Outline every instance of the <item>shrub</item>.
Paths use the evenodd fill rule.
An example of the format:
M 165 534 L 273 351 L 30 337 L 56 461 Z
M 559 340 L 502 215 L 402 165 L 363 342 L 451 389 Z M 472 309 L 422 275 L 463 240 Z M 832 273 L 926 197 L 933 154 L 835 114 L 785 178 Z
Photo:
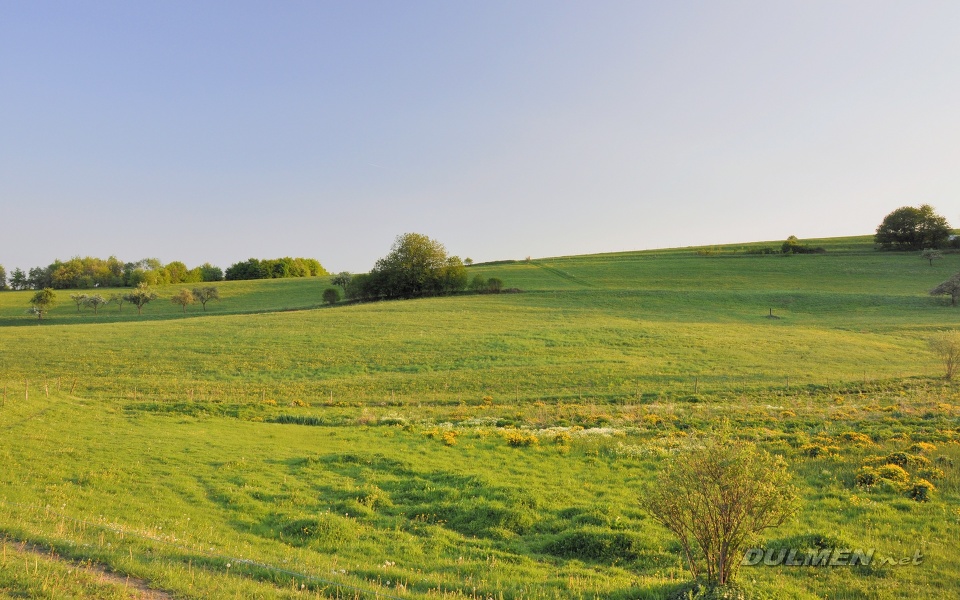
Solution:
M 539 444 L 539 440 L 535 434 L 526 432 L 518 429 L 510 429 L 503 434 L 507 444 L 513 447 L 521 447 L 534 446 Z
M 891 465 L 896 465 L 904 468 L 909 467 L 926 467 L 930 465 L 930 460 L 923 456 L 902 452 L 894 452 L 882 458 L 883 463 Z
M 929 501 L 933 491 L 935 491 L 935 485 L 924 479 L 916 479 L 907 490 L 908 496 L 912 499 L 919 502 L 924 502 Z
M 487 279 L 482 276 L 478 274 L 473 277 L 470 284 L 470 290 L 476 293 L 484 293 L 487 289 Z
M 905 484 L 910 481 L 910 476 L 908 472 L 900 466 L 893 464 L 887 464 L 881 466 L 876 469 L 876 474 L 878 479 L 895 484 Z
M 873 444 L 872 440 L 868 435 L 858 432 L 846 432 L 841 435 L 841 439 L 854 445 L 863 446 L 869 446 Z
M 322 297 L 323 301 L 329 305 L 333 305 L 340 301 L 340 292 L 335 288 L 328 288 L 323 292 Z
M 545 543 L 541 549 L 545 553 L 565 558 L 599 561 L 610 563 L 615 561 L 634 560 L 639 556 L 643 546 L 642 542 L 633 535 L 627 533 L 607 531 L 599 528 L 590 527 L 583 529 L 563 532 Z
M 645 425 L 654 427 L 663 424 L 664 421 L 663 418 L 658 415 L 650 413 L 643 416 L 641 420 Z
M 944 379 L 951 380 L 959 364 L 960 366 L 960 332 L 956 331 L 944 331 L 938 333 L 927 341 L 931 350 L 939 359 L 944 369 Z M 958 289 L 955 294 L 960 295 L 960 279 L 958 279 Z
M 940 480 L 944 478 L 945 474 L 943 470 L 937 467 L 927 467 L 929 468 L 920 469 L 917 474 L 920 478 L 928 480 Z
M 906 467 L 908 463 L 908 457 L 907 453 L 901 452 L 894 452 L 884 458 L 886 464 L 896 465 L 902 467 Z
M 693 578 L 703 577 L 709 585 L 726 585 L 734 579 L 744 552 L 763 530 L 783 524 L 798 508 L 797 494 L 782 458 L 773 456 L 746 442 L 733 440 L 727 435 L 722 435 L 671 457 L 658 477 L 657 486 L 648 489 L 641 503 L 654 519 L 673 533 L 679 540 Z
M 814 443 L 802 445 L 800 450 L 803 455 L 811 458 L 815 458 L 832 454 L 839 452 L 839 448 L 835 446 L 830 446 Z
M 878 477 L 876 471 L 873 467 L 863 466 L 857 472 L 855 476 L 855 482 L 857 486 L 866 487 L 870 487 L 876 484 L 878 480 Z
M 908 449 L 912 452 L 920 454 L 927 454 L 935 450 L 937 448 L 934 444 L 926 442 L 918 442 L 911 445 Z
M 736 585 L 714 585 L 700 581 L 692 581 L 681 586 L 672 592 L 667 596 L 667 600 L 747 600 L 748 596 L 746 592 Z

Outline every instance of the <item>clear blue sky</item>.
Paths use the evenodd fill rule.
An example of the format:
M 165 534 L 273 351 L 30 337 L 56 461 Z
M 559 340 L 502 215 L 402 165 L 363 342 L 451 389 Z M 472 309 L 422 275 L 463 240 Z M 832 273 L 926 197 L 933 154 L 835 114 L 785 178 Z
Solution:
M 0 0 L 0 262 L 10 271 L 80 255 L 227 265 L 249 257 L 310 256 L 332 270 L 366 271 L 403 232 L 420 232 L 441 240 L 451 252 L 477 261 L 703 244 L 872 233 L 885 214 L 901 205 L 930 203 L 956 227 L 960 222 L 960 2 L 806 1 L 708 2 L 408 1 L 357 2 L 118 1 L 59 2 Z

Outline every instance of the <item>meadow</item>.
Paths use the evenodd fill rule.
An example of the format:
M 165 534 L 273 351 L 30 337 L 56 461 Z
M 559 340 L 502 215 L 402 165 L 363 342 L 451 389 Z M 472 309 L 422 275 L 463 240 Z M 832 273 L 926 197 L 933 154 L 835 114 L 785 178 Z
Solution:
M 929 265 L 915 254 L 876 252 L 865 237 L 808 241 L 827 248 L 825 255 L 752 255 L 748 250 L 778 243 L 523 260 L 472 266 L 469 273 L 497 277 L 522 292 L 322 307 L 323 282 L 307 279 L 220 283 L 222 302 L 182 309 L 166 300 L 179 288 L 162 289 L 140 317 L 131 306 L 78 312 L 65 293 L 43 323 L 25 314 L 29 292 L 0 292 L 0 431 L 0 477 L 1 597 L 143 598 L 144 590 L 99 576 L 94 568 L 117 573 L 176 598 L 664 598 L 687 578 L 676 542 L 637 507 L 664 457 L 721 425 L 787 459 L 801 489 L 804 509 L 790 524 L 769 533 L 768 546 L 873 548 L 889 558 L 924 554 L 922 565 L 836 568 L 744 567 L 744 584 L 757 598 L 944 598 L 960 594 L 958 472 L 960 428 L 960 389 L 946 381 L 925 340 L 935 331 L 957 327 L 959 311 L 926 292 L 960 269 L 960 253 Z M 858 472 L 899 451 L 908 455 L 910 476 L 931 476 L 936 489 L 929 502 L 914 501 L 895 485 L 857 486 Z

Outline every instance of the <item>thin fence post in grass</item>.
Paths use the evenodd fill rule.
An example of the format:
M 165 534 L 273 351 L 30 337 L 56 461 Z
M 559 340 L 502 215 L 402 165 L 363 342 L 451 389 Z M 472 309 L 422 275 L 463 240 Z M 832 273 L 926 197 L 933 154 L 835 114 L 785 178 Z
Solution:
M 58 376 L 57 380 L 57 384 L 56 388 L 58 392 L 60 391 L 61 387 L 61 381 L 62 377 L 60 376 Z
M 77 384 L 77 379 L 75 378 L 71 387 L 71 389 L 70 394 L 73 395 Z
M 49 398 L 49 385 L 47 381 L 45 379 L 44 384 L 45 397 Z
M 695 377 L 694 388 L 694 393 L 695 395 L 698 394 L 699 384 L 699 376 Z
M 29 401 L 29 384 L 27 379 L 25 379 L 25 401 Z
M 785 380 L 786 386 L 786 388 L 789 389 L 790 385 L 790 381 L 789 376 L 786 376 L 786 382 Z

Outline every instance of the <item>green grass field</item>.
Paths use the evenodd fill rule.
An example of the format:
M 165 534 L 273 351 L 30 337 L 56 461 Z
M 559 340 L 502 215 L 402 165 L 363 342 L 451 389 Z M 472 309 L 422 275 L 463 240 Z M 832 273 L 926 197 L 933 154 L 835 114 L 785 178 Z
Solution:
M 941 368 L 925 343 L 934 331 L 958 327 L 960 311 L 926 292 L 960 269 L 960 253 L 929 265 L 915 254 L 875 252 L 868 237 L 809 241 L 828 249 L 823 255 L 750 255 L 743 250 L 775 243 L 554 258 L 473 266 L 469 272 L 498 277 L 521 293 L 321 307 L 326 281 L 302 279 L 219 283 L 222 302 L 182 309 L 167 300 L 180 286 L 163 289 L 140 317 L 130 305 L 80 313 L 62 290 L 59 304 L 42 323 L 25 314 L 30 292 L 0 292 L 0 432 L 0 535 L 6 539 L 0 570 L 0 597 L 136 597 L 137 592 L 98 580 L 84 565 L 115 571 L 179 598 L 389 597 L 412 598 L 662 598 L 687 578 L 676 542 L 636 507 L 663 457 L 725 419 L 740 434 L 787 458 L 802 490 L 804 509 L 792 523 L 769 534 L 772 543 L 870 547 L 891 558 L 924 553 L 923 565 L 879 568 L 744 568 L 744 584 L 759 597 L 840 598 L 948 597 L 960 595 L 960 497 L 958 493 L 960 390 L 939 379 Z M 917 503 L 895 489 L 859 489 L 853 479 L 861 464 L 919 442 L 931 443 L 923 453 L 942 470 L 932 502 Z M 842 436 L 851 431 L 870 435 L 870 445 L 853 445 Z M 810 444 L 834 449 L 811 457 Z

